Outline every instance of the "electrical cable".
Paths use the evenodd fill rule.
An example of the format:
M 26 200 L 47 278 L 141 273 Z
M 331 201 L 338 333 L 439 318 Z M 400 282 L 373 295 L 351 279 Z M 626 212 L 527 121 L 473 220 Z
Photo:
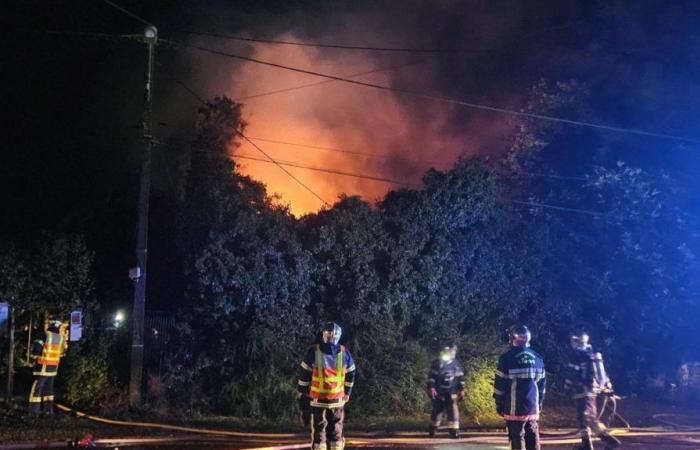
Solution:
M 300 164 L 295 162 L 276 159 L 272 160 L 273 161 L 234 153 L 230 155 L 234 158 L 238 158 L 250 160 L 267 163 L 275 163 L 285 166 L 299 168 L 307 170 L 316 171 L 361 179 L 372 180 L 391 184 L 414 187 L 421 187 L 422 185 L 414 183 L 409 183 L 382 177 L 369 175 L 365 175 L 341 171 L 333 169 L 310 166 Z
M 214 49 L 194 44 L 187 44 L 175 41 L 164 39 L 160 41 L 181 48 L 189 48 L 208 53 L 290 71 L 347 83 L 406 95 L 466 107 L 473 109 L 498 113 L 514 116 L 540 120 L 564 124 L 647 137 L 652 137 L 681 142 L 700 144 L 700 139 L 691 138 L 645 130 L 615 126 L 569 119 L 541 114 L 518 111 L 500 107 L 475 103 L 438 95 L 431 94 L 356 80 L 337 76 L 316 71 L 299 68 Z
M 284 145 L 320 150 L 330 151 L 372 158 L 385 159 L 392 159 L 391 155 L 376 153 L 363 152 L 347 150 L 339 148 L 320 146 L 302 143 L 285 141 L 273 139 L 249 136 L 250 139 L 258 141 Z M 522 178 L 526 177 L 545 178 L 578 181 L 588 181 L 588 178 L 580 176 L 574 176 L 528 172 L 522 172 L 515 174 L 511 174 L 504 176 L 507 178 Z M 404 158 L 412 161 L 421 162 L 433 165 L 441 170 L 447 170 L 447 167 L 441 168 L 445 163 L 443 162 L 420 159 Z
M 330 206 L 330 204 L 297 177 L 295 176 L 272 158 L 261 148 L 240 131 L 236 131 L 236 134 L 242 137 L 267 158 L 271 162 L 278 166 L 278 167 L 295 181 L 319 200 L 325 206 Z M 191 89 L 184 83 L 168 74 L 168 77 L 184 89 L 201 103 L 206 106 L 207 102 L 192 89 Z
M 284 172 L 309 192 L 322 202 L 323 205 L 328 206 L 332 206 L 328 202 L 324 200 L 321 196 L 314 191 L 307 185 L 304 183 L 272 158 L 263 150 L 256 144 L 245 135 L 239 131 L 236 131 L 237 134 L 242 137 L 265 156 L 268 160 L 272 162 L 276 165 Z
M 283 93 L 316 86 L 334 82 L 337 80 L 324 80 L 316 82 L 300 85 L 292 87 L 279 89 L 271 91 L 239 97 L 234 99 L 233 100 L 238 102 L 258 98 L 275 94 Z M 375 69 L 367 71 L 359 72 L 344 76 L 346 78 L 353 78 L 371 74 L 386 71 L 395 70 L 401 68 L 409 67 L 420 63 L 418 62 L 415 62 L 406 64 Z
M 109 5 L 118 10 L 124 14 L 129 16 L 147 26 L 154 26 L 152 23 L 143 18 L 124 8 L 115 3 L 110 0 L 101 0 L 105 3 Z
M 391 155 L 376 153 L 354 151 L 337 148 L 312 145 L 308 144 L 298 143 L 258 137 L 250 137 L 250 139 L 258 141 L 278 144 L 282 145 L 293 146 L 312 149 L 329 151 L 372 158 L 383 159 L 392 159 Z M 438 165 L 442 164 L 441 162 L 428 160 L 419 159 L 415 160 L 411 158 L 403 158 L 410 160 L 429 164 Z
M 331 49 L 349 50 L 370 51 L 410 53 L 473 53 L 478 54 L 491 52 L 492 50 L 486 49 L 432 48 L 414 48 L 369 46 L 349 45 L 292 41 L 256 38 L 252 38 L 215 32 L 209 32 L 190 30 L 174 30 L 175 33 L 193 35 L 206 36 L 238 41 L 270 44 Z
M 274 159 L 253 142 L 251 138 L 239 132 L 236 132 L 255 148 L 266 156 L 267 160 L 257 159 L 248 156 L 238 155 L 239 158 L 257 160 L 261 162 L 273 163 L 320 200 L 326 206 L 331 206 L 300 180 L 282 166 L 287 165 L 308 170 L 312 170 L 352 177 L 364 178 L 373 180 L 395 184 L 401 184 L 415 187 L 419 185 L 413 185 L 386 178 L 366 176 L 342 172 L 329 169 L 305 166 L 298 164 L 289 162 L 281 163 Z M 622 220 L 623 218 L 596 211 L 573 208 L 518 200 L 506 200 L 509 203 L 526 206 L 570 212 L 581 213 L 604 218 Z M 199 101 L 206 105 L 206 102 L 197 94 L 183 83 L 177 80 L 177 84 L 184 88 Z
M 543 203 L 523 201 L 521 200 L 510 200 L 506 200 L 506 201 L 513 204 L 533 207 L 556 210 L 561 211 L 578 213 L 590 215 L 592 216 L 618 220 L 624 220 L 623 217 L 613 215 L 597 211 L 575 208 L 553 205 Z
M 205 106 L 207 105 L 207 101 L 195 91 L 183 82 L 178 79 L 170 74 L 166 69 L 158 73 L 164 76 L 181 87 L 195 99 L 200 103 Z M 161 68 L 165 68 L 163 64 L 157 61 L 156 60 L 156 65 Z
M 107 40 L 136 40 L 137 36 L 131 35 L 117 35 L 105 33 L 97 32 L 82 32 L 78 31 L 58 30 L 43 30 L 40 32 L 53 35 L 80 36 L 78 37 L 90 37 Z M 143 37 L 138 36 L 139 40 Z
M 597 211 L 546 204 L 547 203 L 532 202 L 512 199 L 505 202 L 513 204 L 567 212 L 579 213 L 609 219 L 619 220 L 626 220 L 622 217 L 613 215 Z M 273 163 L 277 166 L 298 183 L 322 202 L 326 207 L 331 205 L 317 194 L 309 187 L 283 167 L 283 164 L 274 159 L 263 150 L 247 136 L 239 132 L 236 133 L 242 137 L 255 148 L 263 154 L 269 161 L 263 161 Z M 295 165 L 294 167 L 310 170 L 314 170 L 354 177 L 371 179 L 377 181 L 399 184 L 396 180 L 391 180 L 387 178 L 365 176 L 337 171 L 333 169 L 302 167 Z M 199 101 L 206 105 L 206 102 L 194 91 L 178 80 L 171 78 L 184 88 Z M 580 177 L 567 177 L 559 175 L 554 177 L 576 179 Z M 253 159 L 253 158 L 239 155 L 239 157 L 246 159 Z M 546 176 L 546 174 L 533 174 L 536 176 Z M 288 165 L 297 163 L 284 163 Z M 414 187 L 419 185 L 413 185 Z

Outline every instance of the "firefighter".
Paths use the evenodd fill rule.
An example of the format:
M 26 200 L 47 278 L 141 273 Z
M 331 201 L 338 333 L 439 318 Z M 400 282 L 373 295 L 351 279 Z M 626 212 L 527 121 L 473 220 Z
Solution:
M 594 352 L 590 344 L 588 334 L 581 330 L 570 333 L 570 342 L 572 350 L 566 373 L 565 387 L 572 391 L 581 435 L 581 444 L 577 449 L 582 450 L 593 450 L 592 433 L 599 437 L 604 444 L 606 449 L 614 449 L 621 444 L 619 440 L 610 434 L 599 420 L 597 412 L 597 395 L 612 393 L 612 385 L 606 373 L 601 354 Z
M 546 377 L 544 363 L 539 354 L 530 348 L 531 333 L 525 325 L 514 325 L 507 330 L 510 349 L 500 356 L 495 374 L 494 387 L 494 396 L 497 413 L 502 416 L 506 421 L 511 450 L 540 450 L 538 421 L 545 395 L 546 385 Z
M 59 320 L 50 319 L 45 322 L 43 339 L 39 339 L 34 342 L 31 355 L 34 379 L 29 396 L 29 405 L 33 414 L 38 415 L 42 410 L 48 414 L 53 414 L 54 390 L 54 382 L 61 359 L 65 354 L 68 345 L 67 332 L 67 325 Z
M 429 428 L 429 436 L 434 438 L 444 416 L 447 412 L 449 433 L 451 438 L 459 438 L 459 403 L 464 397 L 464 373 L 456 358 L 457 347 L 453 344 L 448 344 L 441 349 L 439 358 L 433 361 L 428 375 L 427 392 L 432 401 L 432 409 Z
M 298 381 L 298 392 L 299 398 L 309 398 L 309 420 L 311 427 L 312 441 L 311 450 L 342 450 L 345 445 L 343 434 L 344 411 L 345 405 L 349 402 L 353 387 L 356 371 L 355 363 L 348 349 L 339 343 L 342 332 L 341 326 L 333 322 L 329 322 L 323 325 L 321 343 L 314 345 L 310 347 L 300 365 L 300 373 Z

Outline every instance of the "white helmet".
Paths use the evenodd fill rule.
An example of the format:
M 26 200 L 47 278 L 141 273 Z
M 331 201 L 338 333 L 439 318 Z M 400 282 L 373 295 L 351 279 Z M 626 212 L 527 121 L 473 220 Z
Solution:
M 337 345 L 339 341 L 342 334 L 342 329 L 339 325 L 334 322 L 328 322 L 323 325 L 322 331 L 322 339 L 324 343 Z
M 587 332 L 582 330 L 577 330 L 569 333 L 570 343 L 573 349 L 585 349 L 590 348 L 590 340 L 589 336 Z

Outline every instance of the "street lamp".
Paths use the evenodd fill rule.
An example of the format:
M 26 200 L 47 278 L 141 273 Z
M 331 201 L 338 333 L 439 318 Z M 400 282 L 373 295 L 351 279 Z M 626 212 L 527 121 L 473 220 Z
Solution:
M 114 318 L 114 328 L 120 328 L 123 324 L 125 319 L 125 315 L 123 311 L 121 310 L 120 310 L 115 313 Z

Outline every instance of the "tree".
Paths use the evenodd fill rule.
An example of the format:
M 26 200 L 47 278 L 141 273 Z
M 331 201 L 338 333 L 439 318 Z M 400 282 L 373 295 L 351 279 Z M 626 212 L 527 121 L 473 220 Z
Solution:
M 210 395 L 210 406 L 223 411 L 252 415 L 260 415 L 291 408 L 290 380 L 294 377 L 298 345 L 309 335 L 309 321 L 306 311 L 308 300 L 309 258 L 299 245 L 294 230 L 294 219 L 287 209 L 273 205 L 263 185 L 239 174 L 228 152 L 229 146 L 244 125 L 240 118 L 240 106 L 225 98 L 218 98 L 201 109 L 197 135 L 192 146 L 192 166 L 189 176 L 186 204 L 182 224 L 182 247 L 188 282 L 186 297 L 179 310 L 184 349 L 178 362 L 189 369 L 185 382 L 201 383 L 201 389 Z

